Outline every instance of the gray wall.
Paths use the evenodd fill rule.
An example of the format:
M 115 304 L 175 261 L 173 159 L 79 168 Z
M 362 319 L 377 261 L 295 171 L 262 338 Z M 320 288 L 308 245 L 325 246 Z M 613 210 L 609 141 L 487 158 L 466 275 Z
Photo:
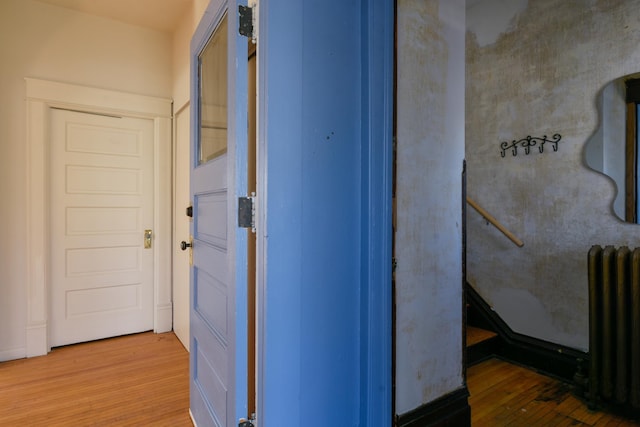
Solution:
M 461 177 L 464 154 L 464 60 L 465 0 L 398 0 L 397 174 L 396 290 L 397 302 L 397 325 L 396 413 L 402 414 L 463 386 L 462 365 L 462 350 Z
M 524 248 L 516 247 L 472 210 L 468 210 L 468 280 L 516 332 L 583 350 L 588 348 L 587 250 L 594 244 L 640 246 L 640 226 L 622 223 L 611 211 L 616 190 L 613 181 L 585 166 L 585 144 L 597 131 L 600 116 L 597 107 L 597 98 L 604 86 L 618 77 L 640 71 L 640 8 L 635 0 L 580 1 L 550 0 L 522 1 L 479 0 L 467 9 L 466 70 L 466 154 L 468 169 L 468 193 L 524 241 Z M 500 142 L 555 133 L 563 135 L 557 153 L 546 147 L 544 153 L 534 150 L 528 155 L 500 157 Z

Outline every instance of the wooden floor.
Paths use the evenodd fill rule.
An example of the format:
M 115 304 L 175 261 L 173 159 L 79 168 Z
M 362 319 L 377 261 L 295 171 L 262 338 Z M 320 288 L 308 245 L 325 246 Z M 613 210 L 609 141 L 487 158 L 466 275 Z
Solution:
M 471 367 L 467 371 L 468 388 L 470 393 L 469 403 L 471 407 L 473 427 L 509 427 L 596 426 L 636 426 L 640 424 L 601 412 L 589 411 L 584 403 L 572 395 L 571 386 L 522 367 L 496 359 L 491 359 Z
M 46 356 L 0 363 L 0 426 L 192 426 L 188 411 L 189 400 L 188 379 L 188 354 L 173 333 L 163 334 L 145 333 L 55 349 Z M 580 400 L 572 396 L 570 386 L 527 369 L 495 359 L 491 359 L 467 369 L 473 427 L 598 426 L 635 426 L 640 425 L 602 412 L 590 412 Z
M 467 325 L 466 330 L 466 346 L 472 346 L 483 341 L 488 340 L 498 335 L 496 333 L 491 331 Z
M 0 426 L 192 426 L 189 414 L 188 365 L 188 354 L 173 333 L 162 334 L 144 333 L 54 349 L 49 355 L 45 356 L 0 363 Z

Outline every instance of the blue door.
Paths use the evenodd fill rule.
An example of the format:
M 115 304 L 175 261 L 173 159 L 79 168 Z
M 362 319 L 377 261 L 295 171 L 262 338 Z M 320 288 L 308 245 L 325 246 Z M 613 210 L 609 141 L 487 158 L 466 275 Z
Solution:
M 389 0 L 259 0 L 258 35 L 258 79 L 257 334 L 257 416 L 260 427 L 299 426 L 388 426 L 391 422 L 391 218 L 393 83 L 393 2 Z M 237 0 L 212 0 L 192 42 L 193 109 L 192 186 L 193 216 L 193 248 L 191 328 L 191 410 L 198 426 L 235 426 L 247 413 L 247 230 L 236 227 L 236 199 L 247 194 L 247 42 L 237 32 Z
M 260 0 L 258 47 L 259 120 L 258 251 L 259 272 L 258 289 L 258 419 L 262 427 L 300 426 L 311 427 L 374 427 L 391 425 L 391 214 L 393 87 L 393 0 Z
M 234 1 L 212 0 L 192 40 L 192 119 L 191 192 L 193 211 L 191 250 L 192 254 L 190 326 L 191 333 L 190 364 L 190 406 L 194 419 L 199 427 L 210 426 L 228 427 L 237 425 L 239 418 L 247 417 L 247 301 L 246 296 L 247 254 L 247 230 L 238 228 L 236 222 L 236 205 L 238 197 L 246 195 L 247 169 L 247 42 L 238 35 L 236 14 L 237 6 Z

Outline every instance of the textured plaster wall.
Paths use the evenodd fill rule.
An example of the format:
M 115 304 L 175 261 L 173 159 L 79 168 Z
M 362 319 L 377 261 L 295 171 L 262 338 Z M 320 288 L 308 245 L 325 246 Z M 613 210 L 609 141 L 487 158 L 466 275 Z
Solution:
M 25 357 L 26 295 L 26 190 L 27 186 L 26 163 L 26 129 L 25 76 L 162 97 L 171 97 L 171 34 L 149 30 L 29 0 L 0 0 L 0 92 L 4 99 L 0 106 L 0 200 L 0 238 L 3 243 L 0 259 L 0 360 Z
M 396 295 L 396 334 L 396 413 L 402 414 L 455 390 L 463 385 L 462 370 L 462 356 L 461 177 L 464 154 L 464 63 L 465 9 L 464 0 L 398 0 L 397 168 Z
M 583 350 L 588 348 L 587 250 L 594 244 L 640 246 L 640 226 L 622 223 L 611 211 L 616 188 L 611 180 L 585 166 L 585 144 L 597 131 L 601 119 L 597 107 L 597 99 L 604 86 L 618 77 L 640 71 L 640 9 L 636 0 L 542 0 L 530 1 L 522 10 L 514 10 L 509 20 L 496 21 L 491 14 L 481 13 L 482 7 L 495 8 L 499 0 L 481 0 L 467 11 L 466 64 L 466 154 L 468 169 L 468 193 L 526 243 L 523 248 L 516 247 L 470 208 L 467 214 L 468 234 L 468 280 L 516 332 Z M 534 150 L 528 155 L 500 157 L 500 142 L 555 133 L 563 135 L 557 153 L 546 147 L 544 153 Z M 478 37 L 487 29 L 500 29 L 493 40 Z

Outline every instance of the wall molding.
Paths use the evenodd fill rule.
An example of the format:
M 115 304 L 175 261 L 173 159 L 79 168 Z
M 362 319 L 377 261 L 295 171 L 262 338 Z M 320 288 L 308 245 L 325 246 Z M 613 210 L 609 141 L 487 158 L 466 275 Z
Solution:
M 20 347 L 11 349 L 7 350 L 4 350 L 0 351 L 0 362 L 1 362 L 18 359 L 23 358 L 26 352 L 26 348 L 24 347 Z
M 396 427 L 460 427 L 471 426 L 471 409 L 468 403 L 469 392 L 466 386 L 417 408 L 411 411 L 396 417 Z
M 50 109 L 56 107 L 96 113 L 103 113 L 150 119 L 154 121 L 154 215 L 155 245 L 154 260 L 154 332 L 165 332 L 171 330 L 172 316 L 167 307 L 171 305 L 171 139 L 172 103 L 170 99 L 159 98 L 30 78 L 25 78 L 26 85 L 27 149 L 26 171 L 27 177 L 27 306 L 26 347 L 24 355 L 28 357 L 43 355 L 50 351 L 48 316 L 50 280 L 49 273 L 50 244 L 49 203 L 47 183 L 49 176 L 49 148 L 48 133 Z
M 494 355 L 500 358 L 518 363 L 534 369 L 540 372 L 567 382 L 572 382 L 578 367 L 578 360 L 589 361 L 589 354 L 579 350 L 542 340 L 514 332 L 484 300 L 471 285 L 467 283 L 465 288 L 466 300 L 469 305 L 469 310 L 473 310 L 474 318 L 478 326 L 496 332 L 499 337 L 498 343 L 493 347 Z
M 173 305 L 170 301 L 169 303 L 156 303 L 154 308 L 155 312 L 154 317 L 154 332 L 167 332 L 172 330 L 173 318 Z

